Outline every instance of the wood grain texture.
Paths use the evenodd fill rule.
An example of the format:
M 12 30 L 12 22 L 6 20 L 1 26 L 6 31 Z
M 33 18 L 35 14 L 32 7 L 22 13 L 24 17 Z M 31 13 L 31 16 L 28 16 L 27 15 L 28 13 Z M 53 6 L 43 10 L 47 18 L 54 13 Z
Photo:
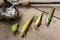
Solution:
M 35 30 L 34 26 L 34 22 L 33 21 L 27 33 L 24 38 L 21 38 L 19 34 L 17 32 L 16 35 L 12 35 L 14 34 L 11 32 L 11 23 L 10 22 L 12 21 L 7 22 L 7 21 L 4 22 L 0 21 L 0 40 L 60 40 L 60 20 L 54 17 L 53 17 L 51 22 L 48 28 L 45 24 L 45 20 L 47 16 L 47 14 L 43 13 L 42 24 L 41 26 L 40 24 L 39 31 Z M 20 15 L 22 18 L 19 23 L 20 26 L 19 27 L 18 31 L 19 33 L 21 29 L 24 24 L 30 16 L 35 15 L 33 16 L 38 16 L 39 15 L 41 11 L 39 11 L 36 9 L 42 10 L 48 13 L 51 9 L 51 7 L 43 7 L 39 6 L 41 7 L 36 7 L 37 9 L 30 7 L 26 8 L 28 7 L 20 7 L 18 8 L 19 12 L 19 14 L 22 14 Z M 54 13 L 54 16 L 56 16 L 60 18 L 60 7 L 56 7 L 56 9 Z M 35 1 L 36 1 L 37 0 L 35 0 Z M 43 1 L 44 1 L 45 0 L 43 0 Z M 53 0 L 51 0 L 51 1 L 52 1 Z M 58 1 L 59 1 L 60 0 L 58 0 Z

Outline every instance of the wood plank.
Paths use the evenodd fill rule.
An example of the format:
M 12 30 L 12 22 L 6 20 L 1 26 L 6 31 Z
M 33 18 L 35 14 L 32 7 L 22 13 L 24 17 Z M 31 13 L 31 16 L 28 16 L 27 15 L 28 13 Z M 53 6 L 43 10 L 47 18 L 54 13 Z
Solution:
M 34 27 L 34 23 L 33 21 L 27 33 L 24 38 L 21 38 L 19 34 L 17 32 L 16 35 L 12 35 L 14 34 L 11 32 L 11 23 L 9 22 L 0 22 L 0 40 L 60 40 L 60 20 L 56 18 L 53 17 L 51 22 L 48 28 L 45 24 L 45 20 L 47 16 L 44 12 L 43 15 L 42 24 L 39 28 L 39 31 L 36 31 Z M 20 15 L 21 17 L 22 15 L 22 18 L 19 24 L 20 24 L 18 31 L 20 32 L 21 29 L 23 25 L 30 16 L 35 15 L 33 16 L 38 16 L 40 13 L 41 12 L 31 7 L 27 8 L 28 7 L 20 7 L 18 8 Z M 59 17 L 60 19 L 60 15 L 59 11 L 60 13 L 60 8 L 56 8 L 54 15 L 55 16 Z M 40 9 L 46 12 L 49 12 L 51 8 L 47 7 L 48 8 L 44 7 L 38 7 L 38 9 Z M 35 0 L 35 1 L 36 1 L 37 0 Z M 45 1 L 46 0 L 44 0 L 44 1 Z
M 47 13 L 49 13 L 49 11 L 50 11 L 52 7 L 34 7 L 37 8 L 39 10 L 41 10 Z M 54 17 L 60 18 L 60 12 L 59 14 L 60 10 L 60 7 L 55 7 L 54 15 L 52 16 L 56 16 Z
M 34 27 L 33 27 L 34 25 L 33 25 L 34 23 L 32 23 L 31 27 L 32 27 L 31 33 L 29 30 L 26 36 L 27 38 L 26 40 L 30 39 L 30 40 L 39 40 L 40 39 L 40 40 L 51 40 L 51 39 L 59 39 L 55 37 L 55 38 L 52 38 L 50 39 L 50 35 L 52 37 L 52 34 L 54 34 L 55 31 L 55 27 L 56 27 L 57 31 L 60 30 L 58 28 L 60 28 L 59 26 L 60 24 L 58 22 L 60 22 L 60 20 L 59 20 L 53 17 L 52 21 L 51 21 L 51 23 L 49 27 L 46 27 L 46 25 L 45 25 L 45 19 L 46 19 L 47 15 L 45 14 L 43 16 L 42 24 L 39 29 L 41 30 L 39 32 L 35 31 Z M 23 13 L 28 16 L 28 13 L 30 15 L 32 14 L 32 15 L 35 15 L 38 16 L 40 14 L 40 11 L 37 11 L 36 9 L 33 8 L 29 8 L 29 9 L 25 10 L 25 8 L 22 9 L 20 9 L 22 13 Z M 23 12 L 22 10 L 24 10 Z M 58 24 L 58 27 L 57 27 Z M 57 32 L 60 33 L 60 32 Z M 28 11 L 26 12 L 26 11 Z M 54 35 L 53 36 L 54 37 Z M 56 35 L 57 35 L 57 34 Z M 59 35 L 59 34 L 58 34 Z M 60 38 L 60 37 L 59 38 Z

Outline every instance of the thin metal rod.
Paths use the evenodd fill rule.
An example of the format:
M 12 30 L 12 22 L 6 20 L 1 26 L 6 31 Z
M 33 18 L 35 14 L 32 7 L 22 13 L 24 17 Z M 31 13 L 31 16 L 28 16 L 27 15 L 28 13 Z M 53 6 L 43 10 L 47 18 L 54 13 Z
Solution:
M 28 4 L 60 4 L 60 2 L 31 2 Z
M 60 2 L 29 2 L 29 5 L 34 4 L 60 4 Z M 3 7 L 5 4 L 5 7 L 9 7 L 12 6 L 12 3 L 8 2 L 10 1 L 4 0 L 4 4 L 0 5 L 0 8 Z M 21 0 L 20 3 L 17 4 L 22 5 L 21 3 L 23 2 Z M 3 6 L 2 6 L 2 5 L 3 5 Z
M 37 7 L 29 6 L 33 8 L 46 14 L 48 14 L 48 13 L 36 8 Z M 59 19 L 60 21 L 60 18 L 53 15 L 53 17 Z

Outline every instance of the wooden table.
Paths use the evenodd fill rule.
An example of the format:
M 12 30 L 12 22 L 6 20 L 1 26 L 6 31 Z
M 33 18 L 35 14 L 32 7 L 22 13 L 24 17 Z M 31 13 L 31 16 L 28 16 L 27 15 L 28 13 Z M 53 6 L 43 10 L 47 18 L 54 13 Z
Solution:
M 14 36 L 13 33 L 11 32 L 11 21 L 7 22 L 7 21 L 0 21 L 0 40 L 60 40 L 60 7 L 58 7 L 59 5 L 58 6 L 54 6 L 56 9 L 55 8 L 54 17 L 52 18 L 52 20 L 48 28 L 45 24 L 45 19 L 46 19 L 47 15 L 46 13 L 48 13 L 51 10 L 52 6 L 47 6 L 45 5 L 45 6 L 43 6 L 42 5 L 41 6 L 39 5 L 39 6 L 36 6 L 35 7 L 33 6 L 33 7 L 29 7 L 27 8 L 27 7 L 23 7 L 21 6 L 21 7 L 18 7 L 19 13 L 22 18 L 21 18 L 21 20 L 19 21 L 19 24 L 20 26 L 19 26 L 18 32 L 20 32 L 21 28 L 25 22 L 27 21 L 28 18 L 33 15 L 38 16 L 40 14 L 41 11 L 40 10 L 42 10 L 43 12 L 46 12 L 46 13 L 43 13 L 43 18 L 42 18 L 42 25 L 40 25 L 40 27 L 39 27 L 39 31 L 35 30 L 35 28 L 34 28 L 34 22 L 33 21 L 26 35 L 25 35 L 25 37 L 23 38 L 20 37 L 20 34 L 17 33 Z M 40 1 L 49 1 L 49 0 L 40 0 Z M 32 1 L 36 1 L 36 0 L 32 0 Z M 59 1 L 59 0 L 55 0 L 55 1 Z M 51 2 L 52 0 L 50 0 Z M 30 0 L 31 1 L 31 0 Z M 38 0 L 39 1 L 39 0 Z M 54 1 L 54 0 L 53 0 Z M 52 4 L 51 5 L 52 5 Z M 13 23 L 14 23 L 14 22 Z

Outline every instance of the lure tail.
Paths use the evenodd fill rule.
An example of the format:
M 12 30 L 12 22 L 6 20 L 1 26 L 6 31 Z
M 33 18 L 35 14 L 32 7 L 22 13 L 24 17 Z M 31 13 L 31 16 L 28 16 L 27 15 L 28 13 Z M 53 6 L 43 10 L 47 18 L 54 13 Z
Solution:
M 46 25 L 48 26 L 49 25 L 52 18 L 53 14 L 55 10 L 55 8 L 52 8 L 49 13 L 45 22 Z

